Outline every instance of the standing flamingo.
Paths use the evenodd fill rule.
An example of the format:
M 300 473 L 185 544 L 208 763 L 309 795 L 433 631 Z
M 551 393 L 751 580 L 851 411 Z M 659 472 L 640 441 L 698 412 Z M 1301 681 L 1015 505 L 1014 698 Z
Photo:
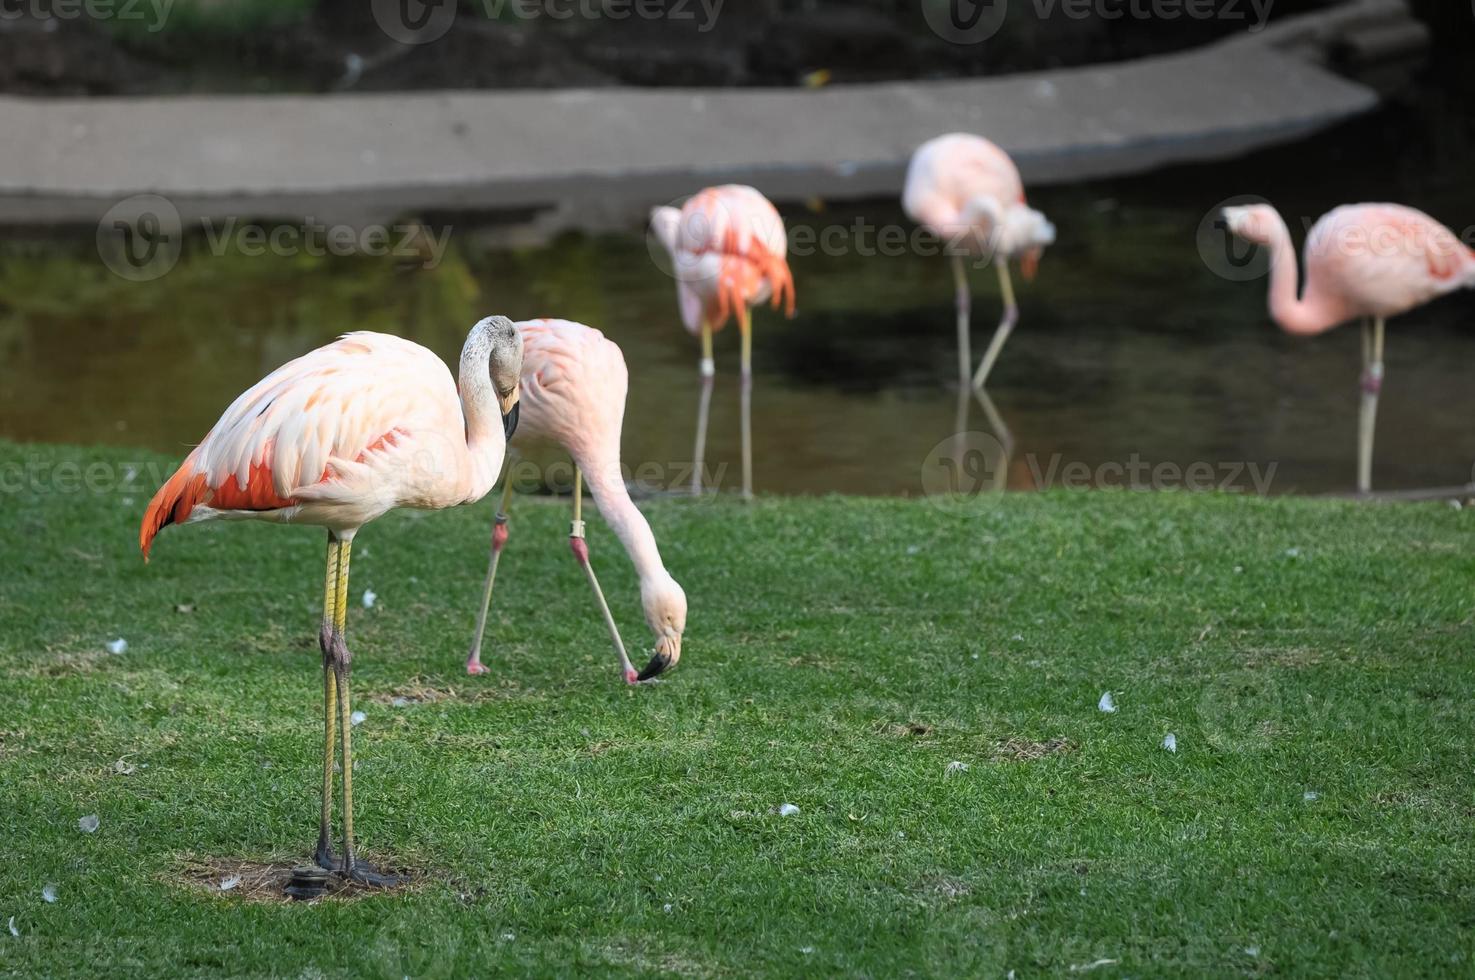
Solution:
M 751 307 L 771 298 L 774 309 L 783 306 L 789 318 L 794 315 L 794 282 L 786 260 L 787 248 L 785 228 L 777 210 L 760 192 L 746 185 L 725 185 L 702 190 L 680 208 L 658 207 L 651 214 L 652 231 L 672 258 L 682 320 L 689 333 L 701 336 L 702 355 L 699 367 L 702 381 L 694 455 L 693 492 L 700 492 L 709 408 L 714 376 L 712 333 L 722 328 L 731 314 L 737 317 L 741 338 L 741 410 L 743 497 L 752 498 L 751 402 Z
M 1228 230 L 1242 239 L 1270 250 L 1269 313 L 1286 332 L 1299 335 L 1317 335 L 1352 319 L 1363 319 L 1363 372 L 1358 444 L 1357 488 L 1360 493 L 1369 493 L 1377 404 L 1383 378 L 1384 331 L 1386 318 L 1404 313 L 1459 288 L 1475 288 L 1475 253 L 1458 239 L 1453 232 L 1424 213 L 1402 205 L 1381 203 L 1344 205 L 1323 216 L 1311 229 L 1305 245 L 1306 284 L 1298 299 L 1298 271 L 1294 248 L 1287 226 L 1275 209 L 1267 204 L 1225 208 L 1224 217 Z
M 647 680 L 678 663 L 688 608 L 684 591 L 665 568 L 649 524 L 631 500 L 621 473 L 620 441 L 628 384 L 627 368 L 620 348 L 594 328 L 565 320 L 541 319 L 516 323 L 524 344 L 518 444 L 538 439 L 556 442 L 567 450 L 575 463 L 573 517 L 570 534 L 570 546 L 592 589 L 628 683 Z M 613 618 L 591 565 L 581 510 L 584 477 L 600 511 L 626 549 L 638 573 L 644 616 L 655 638 L 654 654 L 645 669 L 637 674 L 628 657 Z M 508 515 L 513 483 L 508 475 L 492 535 L 491 552 L 482 601 L 466 669 L 469 674 L 485 673 L 480 650 L 500 556 L 508 538 Z
M 420 345 L 386 334 L 356 331 L 284 365 L 239 396 L 148 505 L 140 530 L 140 547 L 146 560 L 155 536 L 165 525 L 225 518 L 323 526 L 328 532 L 324 613 L 319 638 L 323 661 L 325 730 L 321 822 L 315 857 L 320 866 L 372 886 L 389 887 L 401 882 L 359 860 L 354 852 L 350 684 L 352 656 L 346 642 L 349 565 L 353 538 L 362 526 L 396 507 L 439 509 L 477 501 L 489 491 L 503 465 L 507 440 L 516 426 L 522 344 L 510 319 L 491 316 L 473 326 L 463 348 L 458 382 L 435 354 Z M 330 841 L 335 741 L 335 702 L 342 729 L 343 857 L 335 862 Z
M 937 137 L 918 147 L 910 161 L 902 203 L 908 215 L 941 239 L 945 253 L 951 256 L 955 282 L 960 386 L 983 388 L 1000 352 L 1019 319 L 1008 263 L 1009 258 L 1018 255 L 1026 282 L 1033 279 L 1045 247 L 1055 242 L 1055 228 L 1041 213 L 1027 206 L 1020 174 L 1009 156 L 991 141 L 970 134 L 956 133 Z M 971 296 L 964 257 L 994 260 L 1005 305 L 1002 319 L 976 373 L 972 372 L 970 345 Z

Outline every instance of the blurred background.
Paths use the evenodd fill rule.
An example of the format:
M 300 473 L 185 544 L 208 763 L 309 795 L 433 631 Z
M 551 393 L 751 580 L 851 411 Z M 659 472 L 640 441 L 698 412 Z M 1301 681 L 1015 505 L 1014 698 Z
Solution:
M 567 317 L 601 328 L 624 348 L 632 377 L 624 445 L 628 463 L 654 462 L 645 490 L 660 492 L 689 457 L 697 396 L 696 343 L 679 327 L 674 286 L 646 241 L 644 213 L 722 179 L 750 182 L 777 201 L 788 225 L 800 309 L 792 322 L 760 312 L 755 331 L 757 487 L 769 493 L 919 494 L 928 453 L 963 429 L 1006 434 L 1012 454 L 993 463 L 999 486 L 1035 489 L 1052 463 L 1275 464 L 1271 492 L 1346 493 L 1352 485 L 1360 355 L 1355 327 L 1308 339 L 1285 336 L 1268 321 L 1264 280 L 1220 269 L 1201 234 L 1221 203 L 1250 194 L 1276 203 L 1300 241 L 1307 223 L 1339 203 L 1389 199 L 1422 208 L 1475 244 L 1473 12 L 1464 0 L 1211 0 L 1000 0 L 983 8 L 902 0 L 850 2 L 490 0 L 423 6 L 416 0 L 0 0 L 0 438 L 136 446 L 181 456 L 237 393 L 279 364 L 353 328 L 389 331 L 425 343 L 452 362 L 468 327 L 484 314 Z M 1034 283 L 1020 289 L 1021 323 L 990 381 L 991 415 L 950 386 L 955 355 L 950 268 L 939 256 L 877 245 L 882 228 L 912 229 L 898 203 L 906 157 L 935 117 L 937 132 L 968 128 L 1016 153 L 1034 204 L 1059 230 Z M 1475 297 L 1462 293 L 1393 322 L 1380 417 L 1375 485 L 1382 490 L 1471 483 Z M 736 336 L 721 334 L 709 456 L 737 467 Z M 981 349 L 998 315 L 997 287 L 986 269 L 975 275 L 974 342 Z M 119 267 L 157 218 L 158 198 L 173 222 L 166 256 Z M 988 37 L 954 37 L 947 16 L 981 13 Z M 720 146 L 701 134 L 723 119 Z

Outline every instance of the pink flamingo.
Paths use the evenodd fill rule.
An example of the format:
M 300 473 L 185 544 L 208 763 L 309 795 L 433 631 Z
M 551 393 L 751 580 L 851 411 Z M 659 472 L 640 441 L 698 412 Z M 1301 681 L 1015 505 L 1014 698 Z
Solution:
M 542 319 L 516 323 L 524 344 L 518 444 L 540 439 L 562 445 L 576 463 L 570 546 L 591 587 L 619 659 L 623 676 L 630 683 L 650 679 L 678 662 L 687 615 L 686 595 L 664 566 L 651 528 L 631 499 L 621 474 L 620 441 L 629 377 L 621 350 L 598 330 L 566 320 Z M 645 669 L 637 674 L 628 658 L 618 630 L 590 562 L 581 507 L 584 478 L 599 509 L 627 551 L 638 573 L 644 616 L 655 638 L 654 654 Z M 484 674 L 480 651 L 499 559 L 508 537 L 508 511 L 513 490 L 510 476 L 505 482 L 501 506 L 493 529 L 490 558 L 481 606 L 466 667 L 468 674 Z
M 1008 267 L 1009 258 L 1019 256 L 1025 281 L 1032 281 L 1045 247 L 1055 242 L 1055 227 L 1039 212 L 1026 205 L 1022 181 L 1015 164 L 1004 151 L 990 141 L 974 135 L 955 133 L 937 137 L 921 145 L 912 156 L 905 183 L 903 206 L 909 216 L 941 239 L 945 253 L 951 256 L 955 283 L 960 385 L 982 388 L 1019 317 Z M 976 372 L 972 373 L 970 346 L 971 297 L 964 257 L 992 258 L 998 273 L 1004 304 L 1003 317 Z
M 354 852 L 350 683 L 352 655 L 345 641 L 352 539 L 362 526 L 396 507 L 440 509 L 477 501 L 489 491 L 502 467 L 508 438 L 516 426 L 522 346 L 511 320 L 491 316 L 473 326 L 462 350 L 458 383 L 437 356 L 419 344 L 384 334 L 358 331 L 285 364 L 239 396 L 149 503 L 140 527 L 140 547 L 146 560 L 154 538 L 164 526 L 224 518 L 320 526 L 328 530 L 323 616 L 319 638 L 323 661 L 325 734 L 320 834 L 315 855 L 318 865 L 369 885 L 386 887 L 401 883 L 359 860 Z M 335 862 L 330 842 L 335 744 L 335 706 L 340 720 L 343 811 L 343 856 Z
M 794 283 L 786 260 L 787 248 L 785 228 L 777 210 L 760 192 L 746 185 L 724 185 L 703 190 L 688 200 L 682 208 L 658 207 L 651 214 L 651 230 L 672 258 L 682 320 L 688 332 L 701 338 L 702 357 L 699 366 L 702 382 L 694 456 L 693 493 L 701 490 L 707 422 L 714 376 L 712 333 L 722 328 L 731 314 L 737 318 L 741 339 L 741 412 L 743 497 L 752 498 L 751 402 L 751 307 L 771 298 L 774 309 L 783 306 L 789 318 L 794 315 Z
M 1223 217 L 1230 232 L 1247 241 L 1268 248 L 1270 256 L 1269 310 L 1274 320 L 1287 332 L 1300 335 L 1317 335 L 1352 319 L 1363 319 L 1363 368 L 1359 436 L 1357 485 L 1360 494 L 1370 491 L 1372 457 L 1378 397 L 1383 379 L 1384 330 L 1386 318 L 1402 314 L 1456 289 L 1475 287 L 1475 252 L 1462 244 L 1452 231 L 1418 210 L 1395 204 L 1357 204 L 1338 207 L 1321 218 L 1311 229 L 1305 245 L 1306 284 L 1298 299 L 1298 273 L 1295 252 L 1287 225 L 1269 204 L 1225 208 Z

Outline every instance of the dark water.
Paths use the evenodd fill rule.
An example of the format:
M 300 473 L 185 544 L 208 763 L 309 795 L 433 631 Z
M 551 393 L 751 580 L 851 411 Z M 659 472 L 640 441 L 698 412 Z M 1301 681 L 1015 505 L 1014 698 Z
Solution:
M 986 479 L 1026 489 L 1050 474 L 1118 484 L 1125 476 L 1101 464 L 1133 466 L 1208 464 L 1197 479 L 1251 488 L 1246 462 L 1272 473 L 1271 492 L 1346 491 L 1353 480 L 1360 362 L 1355 326 L 1309 340 L 1283 336 L 1265 314 L 1265 282 L 1226 282 L 1201 259 L 1194 235 L 1208 210 L 1231 195 L 1253 192 L 1276 202 L 1294 226 L 1344 201 L 1392 199 L 1422 207 L 1461 232 L 1475 222 L 1470 125 L 1457 98 L 1424 91 L 1419 98 L 1305 143 L 1234 163 L 1184 168 L 1142 179 L 1038 191 L 1032 199 L 1061 230 L 1033 285 L 1020 287 L 1022 319 L 990 382 L 992 402 L 1014 445 L 1007 469 L 988 457 Z M 564 237 L 544 247 L 516 249 L 488 247 L 473 218 L 462 218 L 444 260 L 435 269 L 405 271 L 388 258 L 218 255 L 196 241 L 169 274 L 151 283 L 129 283 L 106 270 L 88 241 L 6 241 L 0 256 L 0 436 L 14 439 L 141 446 L 182 455 L 238 392 L 284 361 L 353 328 L 390 331 L 425 343 L 453 364 L 466 329 L 482 315 L 561 316 L 598 326 L 623 346 L 632 374 L 624 453 L 652 482 L 679 482 L 689 458 L 698 389 L 695 345 L 677 323 L 673 283 L 653 264 L 641 234 Z M 914 494 L 948 464 L 933 451 L 959 431 L 950 275 L 945 259 L 910 255 L 865 255 L 794 256 L 800 311 L 793 322 L 760 312 L 755 331 L 756 482 L 760 492 Z M 1390 327 L 1374 481 L 1380 490 L 1466 483 L 1475 459 L 1474 294 L 1463 294 L 1403 317 Z M 709 455 L 735 486 L 738 451 L 737 335 L 721 333 Z M 791 225 L 852 227 L 856 219 L 910 229 L 894 201 L 787 213 Z M 975 356 L 982 351 L 999 312 L 997 284 L 988 269 L 975 272 Z M 965 428 L 992 431 L 982 406 L 969 400 Z M 1160 469 L 1156 482 L 1176 486 L 1182 479 Z

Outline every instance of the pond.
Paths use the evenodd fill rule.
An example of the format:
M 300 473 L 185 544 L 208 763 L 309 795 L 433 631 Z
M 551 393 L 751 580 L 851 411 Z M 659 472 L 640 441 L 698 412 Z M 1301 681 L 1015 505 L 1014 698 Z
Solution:
M 990 380 L 991 406 L 1013 441 L 1011 459 L 988 458 L 989 480 L 1018 490 L 1073 481 L 1121 484 L 1136 465 L 1139 479 L 1176 486 L 1172 465 L 1251 491 L 1256 473 L 1273 493 L 1347 492 L 1353 484 L 1360 356 L 1358 330 L 1347 326 L 1310 340 L 1285 336 L 1267 320 L 1264 280 L 1227 281 L 1200 256 L 1195 232 L 1216 204 L 1238 194 L 1260 194 L 1279 206 L 1300 239 L 1300 222 L 1345 201 L 1395 199 L 1423 208 L 1462 232 L 1475 213 L 1475 187 L 1469 182 L 1470 123 L 1457 100 L 1427 93 L 1301 144 L 1235 162 L 1179 168 L 1149 177 L 1035 191 L 1031 200 L 1056 222 L 1060 234 L 1033 284 L 1020 286 L 1021 322 Z M 387 258 L 247 255 L 193 241 L 173 271 L 153 282 L 133 283 L 109 273 L 86 238 L 7 236 L 0 257 L 0 438 L 138 446 L 183 456 L 236 394 L 276 366 L 351 329 L 383 329 L 422 342 L 453 363 L 466 330 L 481 315 L 560 316 L 596 325 L 623 346 L 632 376 L 623 452 L 648 483 L 683 484 L 699 391 L 696 344 L 678 325 L 673 283 L 653 261 L 642 233 L 566 235 L 540 247 L 499 248 L 475 216 L 459 216 L 444 257 L 434 268 L 406 270 Z M 841 253 L 793 256 L 800 310 L 791 322 L 764 310 L 755 317 L 755 484 L 761 493 L 918 494 L 961 428 L 997 433 L 982 405 L 968 398 L 960 427 L 949 267 L 941 257 L 875 253 L 847 234 Z M 1475 393 L 1467 368 L 1475 354 L 1475 296 L 1463 293 L 1392 322 L 1378 429 L 1374 486 L 1382 490 L 1465 484 L 1475 460 Z M 738 484 L 737 335 L 721 333 L 708 455 L 728 489 Z M 910 228 L 896 201 L 789 208 L 785 219 L 816 237 L 829 228 Z M 998 288 L 990 269 L 975 271 L 975 355 L 985 346 L 999 312 Z

